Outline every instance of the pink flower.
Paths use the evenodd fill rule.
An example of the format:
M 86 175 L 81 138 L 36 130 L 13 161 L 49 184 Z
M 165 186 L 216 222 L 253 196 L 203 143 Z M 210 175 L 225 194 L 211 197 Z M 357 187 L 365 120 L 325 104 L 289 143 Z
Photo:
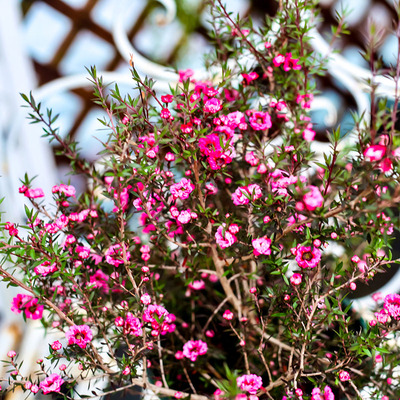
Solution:
M 51 274 L 58 270 L 56 263 L 52 263 L 51 265 L 50 261 L 46 261 L 44 262 L 38 266 L 35 267 L 34 270 L 35 273 L 44 277 L 45 277 L 49 274 Z
M 29 318 L 34 320 L 41 319 L 43 314 L 44 306 L 38 304 L 38 300 L 37 298 L 33 298 L 27 303 L 26 303 L 24 311 L 26 318 Z
M 12 358 L 14 358 L 16 356 L 16 352 L 12 350 L 11 350 L 7 352 L 7 357 Z
M 75 344 L 79 346 L 80 348 L 85 349 L 87 344 L 88 343 L 92 340 L 93 336 L 93 334 L 89 326 L 85 325 L 75 325 L 70 327 L 69 332 L 68 330 L 65 334 L 66 338 L 68 341 L 68 345 L 72 345 Z
M 230 310 L 225 310 L 223 314 L 223 318 L 229 321 L 233 319 L 234 315 Z
M 61 349 L 62 348 L 62 344 L 57 340 L 58 341 L 54 341 L 51 345 L 51 348 L 55 351 L 57 351 Z
M 350 378 L 350 374 L 347 371 L 341 370 L 339 373 L 339 377 L 340 381 L 345 382 L 343 381 L 348 381 L 352 378 Z
M 105 274 L 102 270 L 98 269 L 94 274 L 90 276 L 90 280 L 89 284 L 94 286 L 95 288 L 99 288 L 103 290 L 104 293 L 109 293 L 109 287 L 108 283 L 109 279 L 109 275 Z
M 387 172 L 392 170 L 393 168 L 393 164 L 390 158 L 385 158 L 379 163 L 379 167 L 383 172 Z
M 241 390 L 246 391 L 253 395 L 255 395 L 260 388 L 261 388 L 263 383 L 261 377 L 254 374 L 250 374 L 248 375 L 243 375 L 237 378 L 237 384 Z
M 304 194 L 302 200 L 307 210 L 312 211 L 322 206 L 324 201 L 323 197 L 318 188 L 314 186 L 311 185 L 306 188 L 308 192 Z
M 128 312 L 126 316 L 126 318 L 124 322 L 124 333 L 133 335 L 137 337 L 142 335 L 142 325 L 141 321 L 130 312 Z
M 24 310 L 26 306 L 33 298 L 33 297 L 28 295 L 22 294 L 17 294 L 17 296 L 13 298 L 11 307 L 11 311 L 15 313 L 20 313 Z
M 385 297 L 383 306 L 384 308 L 391 317 L 395 319 L 400 319 L 400 295 L 396 294 L 390 294 Z
M 315 131 L 309 128 L 307 128 L 303 131 L 302 136 L 305 141 L 306 141 L 310 142 L 314 140 L 316 133 Z
M 247 186 L 237 188 L 231 197 L 234 204 L 235 205 L 245 205 L 249 203 L 250 201 L 254 201 L 262 197 L 262 192 L 260 186 L 256 184 L 252 184 Z
M 148 293 L 144 293 L 141 297 L 140 299 L 142 304 L 147 305 L 149 305 L 150 304 L 152 300 L 151 301 L 151 297 Z
M 252 253 L 256 256 L 263 254 L 264 255 L 270 255 L 271 253 L 270 244 L 271 246 L 271 239 L 267 238 L 267 236 L 265 236 L 252 240 L 252 245 L 254 249 Z
M 250 165 L 254 166 L 258 165 L 259 161 L 260 161 L 259 159 L 253 151 L 246 153 L 245 157 L 245 161 L 249 163 Z
M 299 388 L 295 390 L 295 394 L 299 397 L 303 396 L 303 392 L 302 389 Z
M 259 77 L 259 75 L 254 71 L 249 74 L 243 73 L 241 74 L 243 78 L 243 85 L 247 84 L 247 85 L 254 80 L 258 79 Z
M 170 119 L 171 117 L 171 113 L 168 108 L 163 108 L 160 114 L 160 117 L 163 119 Z
M 29 198 L 39 198 L 44 197 L 44 193 L 42 189 L 41 188 L 38 188 L 34 189 L 27 189 L 24 193 L 25 196 Z
M 297 103 L 300 104 L 303 109 L 310 109 L 311 107 L 311 103 L 313 99 L 313 94 L 306 94 L 302 95 L 298 94 L 296 100 Z
M 195 362 L 198 356 L 206 354 L 208 349 L 207 343 L 204 342 L 200 340 L 194 341 L 195 340 L 191 340 L 184 344 L 183 349 L 183 355 L 188 358 L 193 362 Z
M 161 96 L 161 101 L 167 103 L 171 103 L 173 100 L 173 95 L 169 94 L 167 95 L 165 95 Z
M 331 388 L 329 386 L 325 386 L 324 391 L 324 400 L 335 400 L 335 398 L 334 393 L 333 393 Z
M 66 197 L 75 196 L 76 192 L 76 190 L 74 186 L 70 185 L 60 184 L 58 188 L 58 191 L 64 194 Z
M 124 374 L 125 376 L 130 374 L 131 372 L 131 370 L 129 366 L 126 366 L 122 372 L 123 376 Z
M 208 157 L 207 160 L 211 169 L 214 170 L 219 170 L 223 168 L 228 164 L 232 162 L 232 158 L 228 155 L 224 153 L 221 153 L 221 154 L 213 156 Z
M 207 194 L 214 195 L 218 193 L 218 188 L 212 183 L 206 183 L 205 186 L 206 191 L 207 189 Z
M 284 64 L 285 58 L 282 54 L 278 54 L 278 55 L 274 57 L 273 62 L 273 63 L 275 67 L 279 67 L 283 62 Z
M 188 286 L 190 289 L 195 290 L 200 290 L 205 289 L 206 286 L 204 281 L 202 280 L 194 280 L 194 281 L 189 283 Z
M 172 314 L 171 314 L 162 306 L 150 304 L 147 309 L 143 313 L 143 322 L 151 323 L 151 327 L 155 335 L 159 334 L 164 335 L 175 330 L 176 327 L 173 323 L 176 317 Z
M 106 262 L 114 266 L 114 267 L 118 267 L 119 265 L 124 263 L 123 254 L 123 249 L 121 245 L 122 244 L 115 244 L 108 248 L 105 254 Z M 126 258 L 127 262 L 130 258 L 130 254 L 125 248 Z
M 215 113 L 221 110 L 222 108 L 222 104 L 220 100 L 216 98 L 212 98 L 208 100 L 207 100 L 204 105 L 204 111 L 208 113 Z
M 269 129 L 272 125 L 271 119 L 270 115 L 266 112 L 253 112 L 250 118 L 249 119 L 250 125 L 253 129 L 257 131 Z
M 77 246 L 75 250 L 78 255 L 81 259 L 86 259 L 90 256 L 90 252 L 92 250 L 88 247 L 82 246 Z
M 300 285 L 302 281 L 302 275 L 298 273 L 294 273 L 291 277 L 290 279 L 290 283 L 294 286 Z
M 4 227 L 5 230 L 8 230 L 10 236 L 17 236 L 18 234 L 18 230 L 11 222 L 7 222 Z
M 192 191 L 193 191 L 195 187 L 189 179 L 183 178 L 179 183 L 173 184 L 171 185 L 170 190 L 171 194 L 173 195 L 175 199 L 179 198 L 183 200 L 187 199 Z
M 298 264 L 301 268 L 313 268 L 317 266 L 321 259 L 321 252 L 318 248 L 314 248 L 312 249 L 311 247 L 299 246 L 297 249 L 295 258 Z
M 179 82 L 182 82 L 188 79 L 194 75 L 194 71 L 191 69 L 185 69 L 187 70 L 182 70 L 178 71 L 179 75 Z
M 374 314 L 378 322 L 382 323 L 380 324 L 385 324 L 388 320 L 389 316 L 385 308 Z
M 373 145 L 368 147 L 367 147 L 364 152 L 364 156 L 367 160 L 372 162 L 381 160 L 384 156 L 386 153 L 386 146 L 382 145 Z
M 302 67 L 298 64 L 299 60 L 300 59 L 293 59 L 292 57 L 292 53 L 288 52 L 290 53 L 286 53 L 283 67 L 284 71 L 288 71 L 292 69 L 295 70 L 300 70 L 301 68 Z
M 186 224 L 190 222 L 192 217 L 191 216 L 191 211 L 192 210 L 188 209 L 180 212 L 179 216 L 177 217 L 177 221 L 182 224 Z
M 36 394 L 39 390 L 39 387 L 36 385 L 32 385 L 30 389 L 32 393 Z
M 227 224 L 223 223 L 222 225 L 218 227 L 217 231 L 215 234 L 215 238 L 218 245 L 223 249 L 232 246 L 237 240 L 236 236 L 229 231 L 230 230 L 225 228 Z
M 217 156 L 221 154 L 223 150 L 221 146 L 220 140 L 219 136 L 214 133 L 201 138 L 200 138 L 198 143 L 199 145 L 200 150 L 203 155 L 210 156 Z
M 54 373 L 48 377 L 41 382 L 40 383 L 40 389 L 42 389 L 44 395 L 52 392 L 59 392 L 61 386 L 64 382 L 64 380 L 58 374 Z M 31 389 L 32 391 L 32 386 Z

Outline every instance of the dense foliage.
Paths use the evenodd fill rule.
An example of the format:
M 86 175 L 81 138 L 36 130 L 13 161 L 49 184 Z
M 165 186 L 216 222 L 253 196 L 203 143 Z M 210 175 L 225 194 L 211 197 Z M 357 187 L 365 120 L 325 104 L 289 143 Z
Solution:
M 358 121 L 350 136 L 341 138 L 340 129 L 327 133 L 332 147 L 321 157 L 311 150 L 315 135 L 309 113 L 315 92 L 315 75 L 325 74 L 322 61 L 308 44 L 308 34 L 314 23 L 315 3 L 305 0 L 282 2 L 275 18 L 267 18 L 262 29 L 229 14 L 219 0 L 210 5 L 216 53 L 207 63 L 217 73 L 206 82 L 196 80 L 191 71 L 179 71 L 180 81 L 166 94 L 155 93 L 152 80 L 139 76 L 132 61 L 132 77 L 137 86 L 134 97 L 121 95 L 118 86 L 107 89 L 93 67 L 90 71 L 96 101 L 108 114 L 103 123 L 111 132 L 98 162 L 92 164 L 79 156 L 79 144 L 61 136 L 51 111 L 43 112 L 32 96 L 23 96 L 32 109 L 30 119 L 43 124 L 46 137 L 59 142 L 70 161 L 72 172 L 86 177 L 87 189 L 79 194 L 69 183 L 53 186 L 53 207 L 43 207 L 44 192 L 25 176 L 20 193 L 30 199 L 33 207 L 26 209 L 26 224 L 3 223 L 1 279 L 22 289 L 10 306 L 25 319 L 40 319 L 46 329 L 60 332 L 60 339 L 49 344 L 49 351 L 38 364 L 38 375 L 20 376 L 18 354 L 9 351 L 10 373 L 8 391 L 20 385 L 28 394 L 40 391 L 67 399 L 74 395 L 75 384 L 82 379 L 92 380 L 93 396 L 100 394 L 95 379 L 106 376 L 109 382 L 107 393 L 148 389 L 162 396 L 200 400 L 208 398 L 333 399 L 393 399 L 399 395 L 398 372 L 398 332 L 400 316 L 400 295 L 394 294 L 377 299 L 376 313 L 368 321 L 353 311 L 348 296 L 360 282 L 367 282 L 391 265 L 390 238 L 398 223 L 400 135 L 395 128 L 397 103 L 390 108 L 384 100 L 374 100 L 372 123 L 367 127 Z M 399 68 L 392 78 L 398 82 Z

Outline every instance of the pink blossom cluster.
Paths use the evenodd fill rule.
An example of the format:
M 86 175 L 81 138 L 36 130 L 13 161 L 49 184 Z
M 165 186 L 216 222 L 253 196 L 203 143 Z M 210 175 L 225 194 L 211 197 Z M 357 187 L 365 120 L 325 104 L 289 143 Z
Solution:
M 106 262 L 114 266 L 115 267 L 117 267 L 125 262 L 124 258 L 124 254 L 125 252 L 126 261 L 130 261 L 130 253 L 127 249 L 125 243 L 123 246 L 120 244 L 116 244 L 111 246 L 106 250 L 105 254 L 105 258 Z
M 22 193 L 24 193 L 24 196 L 29 198 L 32 199 L 40 198 L 45 196 L 43 190 L 40 188 L 29 188 L 24 185 L 23 186 L 19 188 L 19 192 Z
M 180 224 L 187 224 L 193 220 L 195 220 L 198 218 L 198 214 L 194 212 L 189 209 L 179 211 L 177 207 L 173 206 L 170 209 L 170 213 L 172 217 L 172 218 L 176 219 L 177 223 Z
M 309 211 L 313 211 L 318 208 L 322 207 L 324 200 L 323 196 L 318 188 L 312 185 L 310 185 L 305 188 L 306 192 L 302 197 L 302 200 L 296 204 L 296 208 L 301 211 L 305 209 Z
M 32 319 L 34 320 L 41 319 L 43 314 L 44 306 L 38 304 L 38 299 L 32 296 L 23 294 L 19 294 L 13 298 L 11 307 L 11 311 L 15 313 L 19 313 L 23 312 L 26 318 Z
M 233 245 L 237 241 L 237 237 L 235 236 L 239 231 L 240 229 L 238 225 L 234 224 L 232 224 L 228 226 L 224 223 L 222 225 L 218 227 L 216 232 L 215 234 L 215 238 L 218 245 L 223 249 L 224 249 Z
M 171 185 L 170 187 L 170 191 L 172 195 L 175 199 L 179 199 L 183 200 L 188 199 L 188 198 L 190 194 L 194 190 L 195 186 L 193 184 L 189 179 L 184 178 L 179 182 Z
M 54 392 L 58 393 L 59 392 L 61 387 L 64 382 L 64 381 L 59 374 L 53 373 L 46 378 L 42 381 L 40 382 L 39 386 L 42 391 L 43 391 L 43 394 L 48 394 Z
M 164 335 L 172 332 L 176 329 L 176 325 L 174 323 L 176 318 L 174 314 L 169 313 L 164 307 L 159 305 L 149 304 L 147 308 L 143 311 L 143 322 L 150 323 L 152 328 L 151 335 L 153 336 Z
M 267 236 L 263 236 L 252 240 L 252 245 L 254 249 L 252 253 L 256 256 L 263 255 L 269 255 L 271 254 L 271 250 L 270 246 L 271 244 L 271 240 Z
M 274 169 L 269 175 L 267 179 L 271 187 L 272 192 L 286 197 L 289 196 L 287 189 L 289 185 L 294 185 L 299 181 L 303 183 L 306 182 L 306 177 L 302 176 L 298 177 L 291 175 L 284 171 L 279 169 Z
M 50 274 L 52 274 L 56 271 L 58 270 L 57 265 L 54 261 L 54 263 L 51 263 L 51 261 L 44 261 L 43 263 L 39 265 L 34 268 L 35 273 L 44 277 L 45 277 Z
M 235 205 L 245 205 L 249 203 L 250 201 L 254 201 L 262 197 L 262 191 L 260 186 L 256 184 L 250 184 L 250 185 L 237 188 L 231 197 L 234 204 Z
M 237 384 L 239 388 L 243 391 L 246 391 L 253 395 L 255 395 L 260 388 L 261 388 L 263 384 L 262 379 L 261 377 L 254 374 L 249 374 L 247 375 L 243 375 L 237 378 Z
M 214 133 L 211 134 L 199 139 L 199 143 L 198 143 L 201 154 L 206 157 L 207 162 L 212 170 L 218 170 L 224 167 L 228 164 L 232 162 L 232 157 L 234 154 L 234 150 L 231 144 L 231 139 L 233 135 L 231 135 L 229 130 L 225 129 L 226 132 L 228 132 L 227 138 L 220 137 L 218 134 Z
M 292 54 L 293 53 L 289 52 L 284 55 L 280 54 L 274 57 L 273 62 L 273 63 L 275 67 L 280 67 L 283 63 L 283 70 L 287 72 L 287 71 L 294 70 L 299 70 L 301 69 L 301 65 L 297 64 L 299 63 L 299 59 L 292 58 Z
M 390 294 L 385 297 L 383 306 L 388 315 L 394 319 L 399 320 L 400 320 L 400 295 L 398 294 Z
M 74 186 L 70 185 L 60 184 L 61 185 L 56 185 L 52 187 L 52 192 L 53 194 L 58 193 L 63 195 L 66 197 L 75 197 L 76 193 L 76 190 Z
M 208 349 L 207 343 L 201 340 L 190 340 L 183 345 L 183 353 L 182 351 L 183 356 L 189 359 L 193 362 L 197 361 L 197 357 L 203 355 L 207 353 Z
M 10 236 L 17 236 L 19 232 L 18 231 L 18 230 L 13 223 L 9 222 L 6 222 L 4 229 L 7 230 Z
M 97 269 L 92 275 L 91 273 L 88 284 L 95 288 L 100 289 L 106 294 L 110 293 L 109 292 L 109 280 L 110 276 L 105 273 L 100 269 Z
M 85 221 L 89 217 L 93 218 L 97 218 L 98 214 L 96 210 L 87 209 L 79 212 L 80 213 L 74 212 L 70 213 L 69 215 L 61 214 L 56 218 L 54 222 L 46 223 L 45 226 L 45 231 L 49 233 L 56 233 L 68 227 L 71 227 L 75 225 L 75 223 L 81 223 Z M 36 219 L 33 226 L 38 226 L 41 221 Z
M 154 135 L 154 133 L 150 133 L 146 136 L 143 136 L 138 138 L 138 142 L 142 142 L 138 144 L 138 148 L 144 149 L 145 147 L 145 152 L 146 156 L 152 159 L 156 158 L 159 151 L 159 147 L 156 143 Z
M 312 391 L 312 393 L 311 400 L 335 400 L 335 398 L 334 394 L 331 389 L 327 384 L 322 392 L 320 388 L 314 388 Z
M 123 329 L 123 333 L 126 334 L 133 335 L 137 337 L 142 336 L 143 331 L 142 330 L 142 324 L 139 318 L 135 317 L 131 312 L 128 312 L 124 318 L 120 316 L 116 317 L 115 321 L 115 325 L 118 327 L 122 327 Z

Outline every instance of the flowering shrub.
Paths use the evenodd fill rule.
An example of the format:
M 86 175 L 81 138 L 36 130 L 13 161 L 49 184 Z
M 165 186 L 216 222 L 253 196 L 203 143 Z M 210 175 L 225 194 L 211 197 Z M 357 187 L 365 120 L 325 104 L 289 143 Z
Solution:
M 309 147 L 315 135 L 308 112 L 314 97 L 314 76 L 323 72 L 322 63 L 307 44 L 307 33 L 313 23 L 304 13 L 315 11 L 311 1 L 282 2 L 275 19 L 280 31 L 272 31 L 272 19 L 256 32 L 249 23 L 233 18 L 218 0 L 211 5 L 216 46 L 214 65 L 220 67 L 219 83 L 197 81 L 191 71 L 179 71 L 180 81 L 168 94 L 156 94 L 151 80 L 141 78 L 132 66 L 132 76 L 140 93 L 137 97 L 122 96 L 117 86 L 108 92 L 94 68 L 89 69 L 97 102 L 105 109 L 110 135 L 99 162 L 91 163 L 80 158 L 77 142 L 60 137 L 51 112 L 43 113 L 32 97 L 22 96 L 32 108 L 31 120 L 45 124 L 45 135 L 60 143 L 73 171 L 87 179 L 87 188 L 79 194 L 72 185 L 58 184 L 47 194 L 26 177 L 19 191 L 33 204 L 26 208 L 26 224 L 3 223 L 1 279 L 22 289 L 9 307 L 29 319 L 39 319 L 46 329 L 59 333 L 59 339 L 51 343 L 36 375 L 22 376 L 17 352 L 10 349 L 7 362 L 12 368 L 5 391 L 18 386 L 28 393 L 59 394 L 60 398 L 70 399 L 79 380 L 86 379 L 97 397 L 96 378 L 106 376 L 110 385 L 103 393 L 149 390 L 164 397 L 208 399 L 325 399 L 388 398 L 398 397 L 398 333 L 400 314 L 400 296 L 392 293 L 383 299 L 374 294 L 378 307 L 370 317 L 357 315 L 347 298 L 359 283 L 368 283 L 391 264 L 390 239 L 398 224 L 400 137 L 395 127 L 397 100 L 392 111 L 385 102 L 375 101 L 371 126 L 365 127 L 356 120 L 355 138 L 343 146 L 339 129 L 329 134 L 332 150 L 319 160 Z M 51 196 L 56 208 L 44 208 L 42 198 Z M 250 62 L 241 63 L 244 54 Z M 398 82 L 400 70 L 393 77 Z

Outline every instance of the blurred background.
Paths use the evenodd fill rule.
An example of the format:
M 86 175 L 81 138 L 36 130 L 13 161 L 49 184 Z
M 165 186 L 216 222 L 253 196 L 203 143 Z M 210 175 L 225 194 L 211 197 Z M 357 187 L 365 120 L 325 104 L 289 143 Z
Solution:
M 141 73 L 168 83 L 174 79 L 174 74 L 167 66 L 198 71 L 203 70 L 203 55 L 212 51 L 208 33 L 209 27 L 206 2 L 200 0 L 0 0 L 0 197 L 5 197 L 0 211 L 6 212 L 1 221 L 22 221 L 23 199 L 18 193 L 19 181 L 27 171 L 30 176 L 39 175 L 34 184 L 42 187 L 48 195 L 53 184 L 71 179 L 75 185 L 80 186 L 78 178 L 65 175 L 69 171 L 67 158 L 56 154 L 58 149 L 56 144 L 49 145 L 46 139 L 41 139 L 41 126 L 28 124 L 25 118 L 28 110 L 23 108 L 19 92 L 28 93 L 33 89 L 44 107 L 50 107 L 60 116 L 57 122 L 62 136 L 69 135 L 80 142 L 83 157 L 94 160 L 101 149 L 100 141 L 108 135 L 96 119 L 104 116 L 102 112 L 92 101 L 92 91 L 85 68 L 95 65 L 100 74 L 104 71 L 105 81 L 116 81 L 127 92 L 134 86 L 130 79 L 129 64 L 130 53 L 134 54 L 135 65 Z M 344 133 L 353 127 L 352 112 L 360 111 L 361 103 L 368 106 L 368 97 L 362 92 L 353 75 L 357 68 L 368 68 L 368 62 L 360 55 L 367 45 L 370 27 L 373 22 L 380 37 L 375 56 L 381 58 L 383 68 L 388 68 L 397 61 L 398 41 L 393 31 L 396 14 L 392 0 L 320 0 L 321 18 L 317 29 L 329 44 L 332 25 L 336 24 L 336 13 L 346 10 L 349 34 L 336 41 L 334 45 L 347 60 L 339 74 L 333 64 L 328 75 L 317 80 L 317 87 L 322 93 L 312 114 L 319 140 L 323 142 L 326 130 L 341 125 Z M 8 350 L 13 349 L 25 353 L 25 372 L 35 368 L 35 360 L 47 352 L 49 340 L 44 341 L 42 332 L 34 322 L 24 326 L 21 317 L 10 312 L 11 299 L 18 291 L 5 289 L 3 284 L 0 288 L 0 359 L 5 359 Z M 279 0 L 225 0 L 228 9 L 244 17 L 251 15 L 256 26 L 262 24 L 266 14 L 274 16 Z M 26 397 L 17 392 L 9 395 L 7 399 L 21 399 Z M 5 377 L 5 371 L 0 364 L 0 377 Z M 312 43 L 316 51 L 320 50 L 317 41 Z M 388 281 L 388 276 L 379 285 Z

